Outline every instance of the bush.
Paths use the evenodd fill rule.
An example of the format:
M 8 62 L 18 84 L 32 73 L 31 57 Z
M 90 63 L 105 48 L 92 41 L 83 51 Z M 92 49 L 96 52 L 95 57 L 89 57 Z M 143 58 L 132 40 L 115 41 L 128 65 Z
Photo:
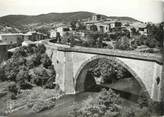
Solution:
M 128 38 L 127 37 L 123 37 L 116 42 L 116 48 L 115 46 L 116 49 L 125 50 L 130 50 L 131 48 L 130 47 L 130 43 Z
M 29 83 L 30 79 L 30 77 L 27 70 L 20 70 L 16 77 L 16 83 L 18 84 L 21 89 L 31 89 L 33 87 L 32 84 Z
M 38 87 L 34 87 L 36 88 L 33 88 L 29 95 L 27 97 L 27 103 L 30 110 L 31 108 L 33 112 L 37 112 L 44 111 L 44 110 L 52 108 L 54 105 L 55 107 L 55 103 L 56 99 L 60 98 L 63 94 L 61 91 L 62 90 L 57 89 L 59 90 L 53 89 L 45 89 Z
M 40 60 L 44 67 L 47 68 L 50 66 L 51 66 L 52 63 L 50 59 L 47 54 L 42 54 L 41 56 L 41 60 Z
M 50 100 L 49 101 L 39 100 L 41 101 L 37 101 L 32 107 L 32 111 L 36 113 L 46 110 L 47 110 L 53 107 L 54 105 L 55 107 L 55 102 Z
M 5 72 L 3 68 L 4 67 L 0 67 L 0 81 L 5 81 Z
M 60 88 L 57 90 L 61 92 L 56 92 L 56 84 L 54 84 L 56 75 L 56 73 L 51 61 L 47 55 L 45 53 L 45 49 L 44 45 L 40 45 L 36 46 L 32 45 L 34 46 L 26 47 L 22 47 L 17 50 L 12 57 L 3 63 L 0 67 L 0 80 L 5 81 L 14 81 L 14 84 L 11 84 L 8 89 L 8 99 L 4 98 L 5 100 L 0 110 L 0 111 L 4 108 L 5 108 L 5 112 L 4 110 L 3 113 L 8 114 L 14 111 L 22 109 L 27 108 L 27 106 L 35 112 L 39 112 L 50 108 L 54 106 L 54 101 L 62 95 Z M 43 87 L 38 91 L 32 91 L 38 86 Z M 35 93 L 33 94 L 29 94 L 23 93 L 27 91 L 28 92 Z M 52 90 L 48 89 L 49 90 L 43 88 L 53 88 Z M 7 102 L 12 103 L 6 105 Z M 12 99 L 17 99 L 15 100 L 10 100 Z M 22 90 L 22 89 L 26 89 L 27 90 Z M 30 98 L 32 97 L 33 99 Z
M 27 56 L 26 52 L 25 52 L 23 47 L 18 48 L 20 49 L 16 49 L 16 51 L 14 52 L 12 57 L 14 58 L 19 57 L 21 57 L 19 56 L 23 57 Z
M 122 102 L 121 98 L 112 90 L 111 89 L 107 90 L 103 89 L 96 97 L 89 98 L 85 101 L 81 107 L 82 108 L 75 108 L 70 114 L 71 117 L 150 117 L 151 112 L 150 112 L 148 108 L 145 107 L 141 108 L 137 107 L 139 106 L 129 106 L 131 107 L 125 106 L 122 103 Z
M 113 113 L 111 114 L 117 115 L 121 107 L 119 105 L 121 102 L 119 96 L 120 95 L 115 94 L 110 88 L 108 91 L 104 89 L 103 89 L 97 97 L 91 100 L 90 101 L 90 102 L 85 104 L 81 109 L 75 109 L 71 114 L 78 116 L 85 117 L 85 116 L 88 117 L 105 117 L 105 115 L 109 115 L 109 111 Z
M 18 88 L 15 83 L 13 83 L 9 85 L 8 88 L 9 94 L 11 99 L 16 99 L 16 96 L 18 92 Z
M 131 75 L 126 69 L 114 61 L 113 60 L 101 59 L 97 61 L 97 64 L 92 67 L 91 68 L 92 71 L 94 76 L 97 77 L 103 76 L 102 77 L 104 82 L 106 82 L 111 83 L 116 81 L 122 78 L 123 78 L 127 77 Z
M 41 60 L 40 62 L 41 58 L 41 54 L 39 53 L 37 53 L 33 55 L 31 59 L 32 64 L 33 62 L 34 67 L 36 67 L 41 64 Z
M 37 45 L 39 46 L 33 45 L 32 45 L 25 47 L 21 47 L 18 49 L 16 51 L 13 56 L 2 65 L 1 65 L 0 69 L 1 77 L 0 79 L 4 81 L 13 81 L 22 89 L 30 89 L 34 86 L 42 86 L 46 88 L 55 88 L 55 85 L 52 83 L 55 81 L 56 73 L 53 66 L 52 67 L 52 62 L 45 52 L 46 50 L 45 46 L 41 44 Z
M 46 47 L 42 44 L 38 44 L 37 49 L 38 53 L 42 54 L 46 52 Z

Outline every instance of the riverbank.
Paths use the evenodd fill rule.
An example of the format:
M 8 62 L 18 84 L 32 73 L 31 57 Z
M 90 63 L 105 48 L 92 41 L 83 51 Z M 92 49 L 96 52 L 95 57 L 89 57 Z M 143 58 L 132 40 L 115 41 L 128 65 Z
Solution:
M 70 112 L 71 112 L 76 108 L 77 108 L 81 107 L 84 102 L 87 103 L 87 100 L 96 98 L 100 92 L 95 92 L 91 91 L 79 93 L 80 94 L 70 95 L 65 95 L 61 92 L 55 89 L 45 89 L 40 87 L 36 87 L 30 90 L 22 90 L 20 94 L 18 94 L 18 96 L 16 100 L 12 100 L 6 97 L 8 96 L 6 95 L 1 97 L 0 103 L 1 107 L 0 109 L 2 112 L 2 109 L 7 109 L 3 112 L 7 111 L 9 112 L 5 114 L 9 116 L 10 117 L 30 117 L 28 116 L 35 117 L 46 117 L 44 116 L 51 117 L 69 117 Z M 127 107 L 135 108 L 139 109 L 140 108 L 138 104 L 133 100 L 123 98 L 125 97 L 120 97 L 122 102 L 122 104 L 120 105 Z M 6 86 L 8 85 L 4 83 L 0 85 L 0 86 L 2 90 L 2 86 Z M 163 117 L 161 116 L 151 116 L 154 117 Z M 7 105 L 7 101 L 8 99 L 8 105 Z M 2 104 L 6 104 L 6 105 L 2 105 Z
M 80 93 L 75 95 L 66 95 L 57 100 L 56 99 L 55 105 L 54 107 L 48 110 L 40 112 L 41 113 L 33 113 L 29 114 L 22 111 L 23 112 L 15 113 L 12 114 L 8 117 L 30 117 L 28 116 L 33 117 L 47 117 L 45 116 L 50 117 L 69 117 L 70 112 L 71 112 L 76 108 L 77 108 L 81 107 L 84 102 L 87 103 L 86 100 L 91 99 L 97 97 L 99 93 L 97 92 L 82 92 L 84 93 Z M 121 104 L 127 107 L 131 106 L 131 107 L 135 108 L 137 107 L 138 109 L 138 105 L 135 103 L 125 99 L 121 98 L 121 99 L 123 103 Z
M 10 92 L 7 91 L 7 87 L 6 85 L 6 89 L 4 84 L 8 85 L 6 84 L 9 82 L 3 82 L 3 88 L 4 88 L 2 92 L 1 90 L 1 93 L 6 91 L 6 93 L 5 94 L 0 96 L 0 104 L 1 106 L 0 111 L 0 115 L 3 116 L 7 116 L 11 114 L 17 112 L 15 113 L 24 112 L 24 114 L 37 113 L 44 110 L 47 110 L 55 106 L 55 101 L 60 98 L 60 97 L 64 95 L 59 89 L 46 89 L 39 87 L 35 87 L 31 89 L 25 90 L 21 90 L 17 95 L 15 100 L 14 98 L 14 100 L 10 98 Z M 0 86 L 2 90 L 2 84 L 1 86 Z M 0 83 L 1 85 L 2 83 Z

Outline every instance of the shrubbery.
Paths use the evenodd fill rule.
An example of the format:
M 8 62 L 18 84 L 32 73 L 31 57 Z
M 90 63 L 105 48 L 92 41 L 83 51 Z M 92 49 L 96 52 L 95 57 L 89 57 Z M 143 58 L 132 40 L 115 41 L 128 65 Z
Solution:
M 27 47 L 21 47 L 14 52 L 10 59 L 9 59 L 1 64 L 0 69 L 0 81 L 6 81 L 11 84 L 8 87 L 7 93 L 5 101 L 0 110 L 2 114 L 7 115 L 12 112 L 21 109 L 27 109 L 27 108 L 32 112 L 39 112 L 48 109 L 52 108 L 55 104 L 56 99 L 63 95 L 63 94 L 60 89 L 61 88 L 56 87 L 56 84 L 54 84 L 55 80 L 56 74 L 54 67 L 50 59 L 45 52 L 46 50 L 45 46 L 43 45 L 31 45 Z
M 60 98 L 63 94 L 64 93 L 60 91 L 62 90 L 56 89 L 45 89 L 37 87 L 33 88 L 33 91 L 29 93 L 31 94 L 28 95 L 26 102 L 27 100 L 27 105 L 30 110 L 31 108 L 31 111 L 37 113 L 35 112 L 40 112 L 51 108 L 55 106 L 55 103 L 56 99 Z
M 8 91 L 10 92 L 9 95 L 11 99 L 16 99 L 16 95 L 18 94 L 18 88 L 15 83 L 11 83 L 8 87 Z
M 119 115 L 120 105 L 119 107 L 120 102 L 119 95 L 115 94 L 110 88 L 108 91 L 104 89 L 103 89 L 96 98 L 90 100 L 89 98 L 86 102 L 87 103 L 84 103 L 83 107 L 79 109 L 75 109 L 74 112 L 70 113 L 74 116 L 72 117 L 104 117 L 106 115 L 112 114 L 116 116 L 118 113 Z M 110 114 L 109 112 L 110 110 Z
M 150 113 L 148 108 L 144 106 L 143 108 L 135 107 L 128 107 L 123 105 L 122 102 L 121 98 L 112 90 L 111 89 L 107 90 L 103 89 L 98 95 L 97 97 L 93 98 L 90 97 L 89 99 L 84 102 L 81 108 L 75 108 L 70 114 L 71 117 L 150 117 Z
M 125 78 L 131 76 L 131 74 L 123 67 L 114 61 L 114 60 L 101 59 L 99 60 L 91 67 L 91 71 L 92 71 L 94 76 L 97 77 L 98 77 L 102 76 L 103 80 L 102 82 L 106 82 L 111 83 L 116 81 L 122 78 Z
M 125 50 L 130 50 L 131 49 L 130 44 L 129 38 L 125 36 L 124 37 L 120 37 L 122 38 L 120 39 L 116 42 L 116 48 L 115 46 L 116 49 Z
M 1 104 L 0 113 L 2 115 L 6 115 L 6 116 L 11 113 L 15 111 L 19 111 L 21 109 L 23 111 L 25 110 L 26 112 L 31 113 L 37 113 L 54 107 L 55 105 L 55 101 L 60 98 L 60 97 L 64 95 L 64 94 L 61 90 L 56 88 L 54 89 L 45 89 L 41 87 L 33 87 L 33 89 L 27 90 L 20 90 L 20 93 L 19 91 L 16 97 L 18 98 L 16 100 L 10 99 L 9 98 L 5 99 L 2 105 Z M 11 91 L 9 92 L 15 92 L 15 87 L 14 83 L 9 84 L 11 85 L 9 90 Z M 12 93 L 9 94 L 12 95 Z
M 16 50 L 13 54 L 11 58 L 3 63 L 0 67 L 0 76 L 1 74 L 0 80 L 5 81 L 14 81 L 19 89 L 28 89 L 33 87 L 34 86 L 39 86 L 47 88 L 53 88 L 56 86 L 52 83 L 56 80 L 55 79 L 56 74 L 54 68 L 50 59 L 45 52 L 46 50 L 45 46 L 41 44 L 37 45 L 30 45 L 27 47 L 23 46 Z
M 36 104 L 32 106 L 32 111 L 36 112 L 37 113 L 51 108 L 54 106 L 55 106 L 55 101 L 50 101 L 52 100 L 46 101 L 40 100 L 42 101 L 37 101 L 37 103 Z

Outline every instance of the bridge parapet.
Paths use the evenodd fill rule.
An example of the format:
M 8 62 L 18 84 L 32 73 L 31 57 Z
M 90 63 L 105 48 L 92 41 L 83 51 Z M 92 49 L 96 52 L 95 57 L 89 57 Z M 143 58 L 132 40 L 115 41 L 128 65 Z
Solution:
M 147 53 L 132 51 L 128 51 L 116 50 L 110 49 L 94 48 L 90 48 L 78 46 L 71 47 L 67 45 L 57 44 L 52 43 L 48 42 L 48 44 L 46 41 L 45 46 L 47 46 L 49 48 L 54 49 L 59 51 L 70 52 L 84 53 L 93 54 L 104 55 L 116 57 L 129 58 L 133 59 L 137 59 L 147 61 L 152 61 L 156 62 L 160 64 L 163 64 L 162 55 L 157 54 Z

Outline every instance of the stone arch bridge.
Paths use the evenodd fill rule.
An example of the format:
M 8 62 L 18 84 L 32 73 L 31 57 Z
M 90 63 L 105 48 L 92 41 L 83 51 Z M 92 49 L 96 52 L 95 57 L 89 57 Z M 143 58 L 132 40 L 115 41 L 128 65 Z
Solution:
M 115 61 L 127 69 L 134 77 L 138 82 L 140 85 L 154 101 L 160 101 L 161 99 L 162 76 L 162 57 L 157 55 L 135 52 L 114 50 L 104 49 L 91 48 L 79 47 L 73 47 L 56 44 L 48 42 L 41 42 L 47 47 L 46 51 L 49 57 L 51 58 L 57 74 L 56 79 L 56 81 L 60 86 L 63 91 L 68 94 L 74 94 L 80 92 L 84 90 L 84 80 L 86 73 L 86 69 L 89 63 L 97 59 L 98 59 L 104 58 L 112 60 L 111 59 Z

